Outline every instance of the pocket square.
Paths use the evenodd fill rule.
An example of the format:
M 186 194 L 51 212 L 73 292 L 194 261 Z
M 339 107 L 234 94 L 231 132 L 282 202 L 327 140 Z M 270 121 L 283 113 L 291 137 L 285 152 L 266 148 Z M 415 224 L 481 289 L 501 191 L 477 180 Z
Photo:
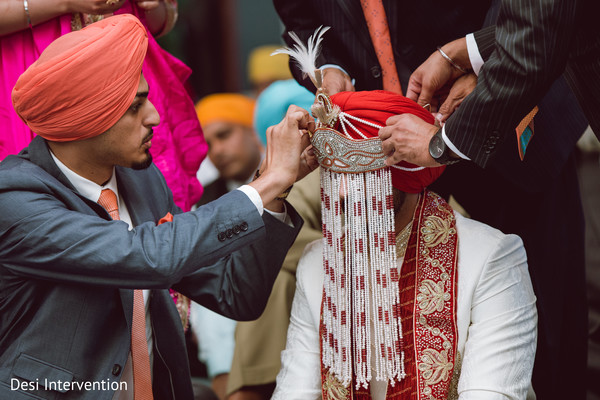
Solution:
M 169 211 L 167 214 L 158 221 L 157 225 L 159 225 L 166 222 L 172 222 L 173 220 L 173 216 Z

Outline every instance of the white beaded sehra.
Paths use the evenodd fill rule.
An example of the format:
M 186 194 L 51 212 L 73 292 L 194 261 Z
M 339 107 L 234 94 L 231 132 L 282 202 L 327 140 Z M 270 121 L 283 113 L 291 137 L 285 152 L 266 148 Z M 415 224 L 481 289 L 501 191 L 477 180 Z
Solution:
M 323 263 L 325 271 L 323 307 L 322 364 L 346 387 L 350 386 L 354 374 L 356 378 L 356 388 L 367 387 L 373 376 L 372 359 L 375 369 L 375 380 L 390 382 L 391 386 L 405 377 L 400 310 L 399 274 L 396 262 L 396 244 L 390 167 L 358 173 L 344 174 L 321 168 L 321 188 L 323 235 Z M 317 88 L 318 97 L 326 98 L 327 102 L 317 102 L 312 108 L 313 115 L 317 118 L 317 126 L 333 128 L 338 119 L 345 136 L 352 139 L 348 132 L 349 128 L 366 138 L 351 120 L 379 128 L 375 122 L 358 118 L 342 111 L 336 106 L 331 107 L 328 97 L 323 91 L 320 71 L 315 68 L 315 61 L 319 53 L 322 36 L 329 28 L 319 27 L 309 39 L 307 48 L 292 31 L 290 35 L 296 43 L 293 48 L 280 49 L 272 54 L 284 53 L 292 57 Z M 402 170 L 417 171 L 423 167 L 410 168 L 393 166 Z

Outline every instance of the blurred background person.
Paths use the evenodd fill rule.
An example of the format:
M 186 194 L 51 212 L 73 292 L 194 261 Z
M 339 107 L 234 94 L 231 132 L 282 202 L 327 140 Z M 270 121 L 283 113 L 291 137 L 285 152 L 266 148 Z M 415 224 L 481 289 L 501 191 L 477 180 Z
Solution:
M 292 76 L 288 66 L 289 56 L 282 54 L 271 55 L 274 51 L 281 47 L 281 45 L 268 44 L 256 47 L 250 52 L 247 63 L 248 79 L 250 83 L 253 96 L 257 96 L 272 83 L 278 81 L 292 79 Z
M 251 181 L 261 162 L 264 149 L 253 128 L 253 120 L 255 101 L 251 98 L 237 93 L 217 93 L 205 97 L 196 104 L 197 116 L 203 128 L 206 141 L 208 145 L 208 158 L 215 167 L 219 174 L 217 179 L 205 187 L 204 194 L 196 206 L 204 205 Z M 221 400 L 225 398 L 226 385 L 233 355 L 235 321 L 215 313 L 193 302 L 191 309 L 191 325 L 198 344 L 198 359 L 206 365 L 209 378 L 214 391 Z
M 319 173 L 315 171 L 294 185 L 287 199 L 303 218 L 304 224 L 296 240 L 286 256 L 264 311 L 260 318 L 254 321 L 238 322 L 235 331 L 235 345 L 233 359 L 227 385 L 228 400 L 269 400 L 274 390 L 276 377 L 281 367 L 281 352 L 285 347 L 287 332 L 296 285 L 296 266 L 307 244 L 321 237 L 321 219 Z M 254 130 L 265 144 L 266 128 L 278 123 L 286 112 L 289 106 L 293 104 L 309 110 L 314 101 L 314 95 L 292 79 L 274 81 L 257 98 L 254 116 Z
M 267 87 L 272 83 L 282 80 L 293 79 L 288 66 L 289 57 L 285 54 L 271 55 L 280 46 L 271 44 L 264 44 L 251 49 L 247 58 L 245 68 L 246 72 L 247 84 L 244 89 L 241 86 L 238 92 L 245 94 L 254 99 Z M 205 186 L 210 184 L 219 177 L 219 170 L 215 167 L 210 158 L 206 158 L 202 163 L 197 173 L 197 179 Z M 266 128 L 271 125 L 266 125 L 261 134 L 258 130 L 263 145 L 266 145 Z M 274 121 L 272 125 L 278 124 L 278 121 Z

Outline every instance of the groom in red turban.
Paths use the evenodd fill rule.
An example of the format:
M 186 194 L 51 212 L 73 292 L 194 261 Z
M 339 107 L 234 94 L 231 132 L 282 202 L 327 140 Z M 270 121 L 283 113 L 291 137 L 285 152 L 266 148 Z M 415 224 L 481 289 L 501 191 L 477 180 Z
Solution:
M 298 266 L 296 291 L 291 315 L 286 348 L 282 353 L 282 369 L 278 376 L 273 400 L 321 398 L 325 400 L 369 400 L 426 398 L 447 399 L 463 397 L 481 399 L 493 393 L 509 398 L 525 399 L 529 390 L 536 343 L 536 320 L 535 298 L 528 273 L 522 240 L 456 214 L 444 199 L 426 189 L 443 171 L 444 167 L 424 168 L 403 162 L 387 167 L 378 132 L 390 116 L 410 113 L 432 124 L 433 116 L 414 102 L 400 95 L 384 91 L 367 92 L 341 92 L 329 97 L 319 92 L 313 112 L 319 121 L 312 139 L 321 167 L 323 239 L 308 245 Z

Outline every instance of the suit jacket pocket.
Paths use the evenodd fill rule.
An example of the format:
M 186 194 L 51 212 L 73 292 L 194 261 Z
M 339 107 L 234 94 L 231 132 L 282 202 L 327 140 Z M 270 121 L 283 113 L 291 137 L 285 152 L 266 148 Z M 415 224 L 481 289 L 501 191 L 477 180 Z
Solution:
M 48 398 L 55 398 L 56 392 L 65 393 L 70 389 L 69 385 L 74 379 L 73 373 L 60 367 L 54 365 L 26 354 L 21 354 L 15 362 L 12 372 L 13 378 L 11 378 L 11 389 L 17 386 L 17 379 L 21 382 L 20 390 L 30 395 L 35 395 L 40 396 L 45 399 Z

